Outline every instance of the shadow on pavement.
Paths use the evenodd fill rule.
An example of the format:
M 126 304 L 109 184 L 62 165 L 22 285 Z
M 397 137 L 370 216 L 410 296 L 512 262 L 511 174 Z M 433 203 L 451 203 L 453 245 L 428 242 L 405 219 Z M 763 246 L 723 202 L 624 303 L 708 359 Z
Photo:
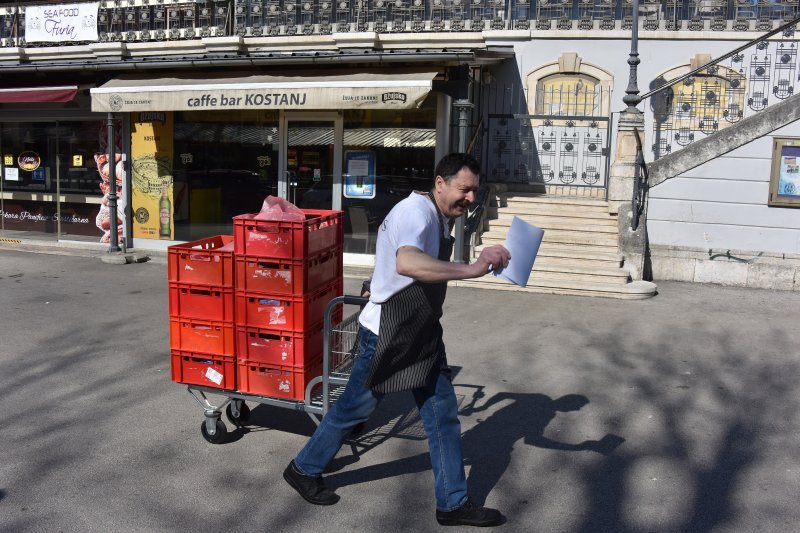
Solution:
M 543 436 L 545 428 L 560 412 L 577 411 L 590 402 L 587 397 L 577 394 L 570 394 L 554 400 L 543 394 L 498 393 L 480 405 L 476 405 L 482 397 L 482 386 L 458 385 L 458 388 L 471 388 L 475 389 L 469 404 L 461 408 L 459 415 L 466 416 L 487 411 L 499 404 L 503 406 L 462 434 L 462 446 L 465 463 L 471 466 L 468 481 L 471 495 L 476 504 L 482 505 L 510 464 L 512 451 L 516 442 L 522 439 L 525 444 L 543 448 L 565 451 L 591 451 L 608 457 L 626 439 L 610 433 L 598 440 L 588 440 L 575 444 L 556 441 Z M 390 462 L 332 475 L 326 479 L 333 488 L 369 482 L 394 476 L 425 471 L 431 468 L 428 454 L 424 453 Z M 364 440 L 369 441 L 371 436 L 353 439 L 352 447 L 361 449 L 346 457 L 337 457 L 329 471 L 334 472 L 358 461 L 358 454 L 375 445 L 364 446 Z M 402 436 L 402 424 L 388 431 L 380 442 L 392 436 Z M 424 439 L 425 435 L 419 423 L 416 439 Z M 412 401 L 408 402 L 406 408 L 417 414 Z

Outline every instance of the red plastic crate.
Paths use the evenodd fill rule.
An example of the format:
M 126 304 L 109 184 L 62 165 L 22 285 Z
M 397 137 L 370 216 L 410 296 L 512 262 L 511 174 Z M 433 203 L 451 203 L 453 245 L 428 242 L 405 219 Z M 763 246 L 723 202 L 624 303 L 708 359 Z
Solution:
M 170 347 L 175 350 L 221 355 L 235 355 L 235 339 L 233 322 L 200 321 L 182 318 L 170 318 Z
M 332 250 L 307 259 L 273 259 L 256 256 L 236 256 L 236 289 L 245 291 L 285 295 L 300 295 L 313 292 L 334 280 L 341 279 L 343 274 L 342 253 L 342 247 L 337 247 Z
M 234 289 L 230 288 L 169 282 L 169 311 L 171 316 L 175 317 L 226 322 L 234 322 Z
M 233 249 L 221 251 L 219 249 L 233 242 L 233 236 L 221 235 L 168 247 L 168 271 L 169 281 L 176 282 L 214 285 L 224 287 L 233 287 L 234 274 Z
M 329 249 L 343 244 L 343 215 L 341 211 L 323 210 L 303 210 L 307 218 L 304 222 L 255 220 L 255 214 L 247 214 L 233 217 L 234 225 L 235 251 L 236 255 L 246 255 L 290 259 L 301 259 L 311 257 Z
M 243 291 L 236 291 L 236 323 L 243 326 L 276 329 L 288 331 L 303 332 L 323 321 L 325 308 L 331 299 L 342 294 L 342 281 L 338 280 L 313 293 L 301 296 L 291 295 L 280 295 L 264 293 L 254 293 Z M 341 305 L 335 312 L 333 323 L 341 321 Z
M 260 328 L 251 328 L 243 326 L 236 326 L 236 354 L 239 361 L 247 360 L 258 363 L 298 367 L 305 365 L 310 361 L 315 361 L 321 357 L 323 348 L 323 327 L 321 323 L 317 327 L 305 332 L 301 333 Z
M 172 380 L 179 383 L 198 385 L 228 390 L 236 390 L 236 360 L 234 356 L 196 354 L 188 352 L 173 350 L 171 354 L 172 362 Z
M 293 367 L 281 365 L 271 365 L 248 361 L 239 361 L 237 365 L 240 392 L 271 397 L 299 400 L 304 400 L 306 386 L 313 379 L 321 375 L 322 371 L 322 359 L 318 360 L 304 367 Z

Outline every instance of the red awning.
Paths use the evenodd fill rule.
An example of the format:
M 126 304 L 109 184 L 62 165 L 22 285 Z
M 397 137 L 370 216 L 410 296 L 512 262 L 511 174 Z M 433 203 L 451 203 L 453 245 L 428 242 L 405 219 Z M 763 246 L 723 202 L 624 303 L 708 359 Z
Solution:
M 32 87 L 10 88 L 0 88 L 0 103 L 27 103 L 68 102 L 74 99 L 78 91 L 78 86 L 60 86 L 56 87 Z

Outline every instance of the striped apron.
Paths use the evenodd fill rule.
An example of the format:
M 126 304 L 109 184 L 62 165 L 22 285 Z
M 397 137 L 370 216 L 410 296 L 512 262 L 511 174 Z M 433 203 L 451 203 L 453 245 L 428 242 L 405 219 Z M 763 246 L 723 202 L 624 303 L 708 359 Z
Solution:
M 377 346 L 367 384 L 375 392 L 386 393 L 412 389 L 427 386 L 446 363 L 446 357 L 440 321 L 448 283 L 424 283 L 415 281 L 382 303 Z M 438 260 L 450 261 L 454 239 L 444 236 L 444 223 L 434 200 L 439 220 L 439 243 Z

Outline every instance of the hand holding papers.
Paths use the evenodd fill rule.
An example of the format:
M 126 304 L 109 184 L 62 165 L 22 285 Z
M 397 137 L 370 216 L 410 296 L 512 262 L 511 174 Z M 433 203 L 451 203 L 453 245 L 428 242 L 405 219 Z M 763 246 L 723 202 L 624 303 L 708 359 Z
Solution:
M 496 276 L 521 286 L 526 286 L 544 234 L 543 230 L 526 222 L 518 217 L 514 217 L 511 224 L 504 246 L 510 252 L 511 258 L 507 266 L 493 272 Z

